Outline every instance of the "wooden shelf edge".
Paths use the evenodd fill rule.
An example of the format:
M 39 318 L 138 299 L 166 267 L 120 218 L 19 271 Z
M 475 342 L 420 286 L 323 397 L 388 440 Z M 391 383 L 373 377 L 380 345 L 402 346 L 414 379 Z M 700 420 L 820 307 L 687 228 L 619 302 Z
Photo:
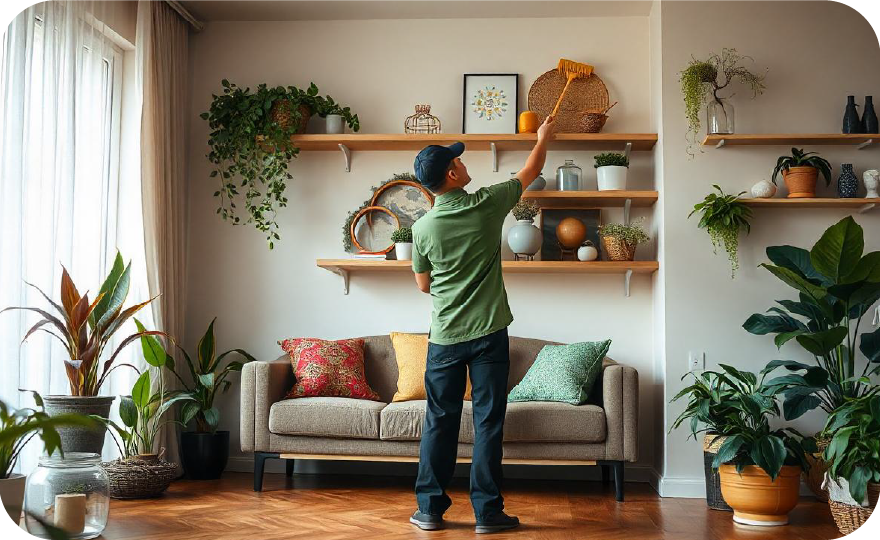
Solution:
M 593 261 L 589 262 L 573 261 L 512 261 L 506 260 L 502 262 L 502 270 L 513 273 L 588 273 L 607 274 L 624 273 L 630 270 L 637 274 L 648 274 L 656 272 L 659 268 L 659 261 Z M 343 270 L 353 272 L 411 271 L 411 261 L 385 260 L 333 259 L 316 259 L 316 266 L 330 270 Z
M 765 208 L 773 207 L 808 208 L 860 208 L 875 205 L 880 205 L 880 198 L 791 198 L 745 198 L 739 200 L 750 207 Z
M 633 207 L 651 207 L 657 202 L 659 195 L 657 191 L 630 191 L 626 190 L 616 191 L 561 191 L 539 190 L 537 191 L 525 191 L 522 196 L 523 199 L 531 200 L 540 205 L 544 205 L 548 207 L 568 205 L 570 204 L 601 207 L 624 206 L 628 199 Z
M 486 151 L 491 149 L 491 144 L 495 143 L 497 150 L 527 150 L 537 139 L 536 134 L 526 133 L 522 134 L 307 134 L 295 135 L 291 137 L 292 142 L 303 151 L 328 151 L 339 150 L 339 144 L 351 150 L 380 151 L 397 151 L 420 148 L 429 144 L 448 144 L 458 141 L 464 142 L 470 150 Z M 632 143 L 632 151 L 649 151 L 653 149 L 658 139 L 658 134 L 652 133 L 562 133 L 556 135 L 549 147 L 563 147 L 582 146 L 586 149 L 607 149 Z
M 702 142 L 702 146 L 713 146 L 717 147 L 730 146 L 761 146 L 814 145 L 818 146 L 827 145 L 847 145 L 863 147 L 872 144 L 880 143 L 880 134 L 831 134 L 806 133 L 802 134 L 754 134 L 706 135 Z

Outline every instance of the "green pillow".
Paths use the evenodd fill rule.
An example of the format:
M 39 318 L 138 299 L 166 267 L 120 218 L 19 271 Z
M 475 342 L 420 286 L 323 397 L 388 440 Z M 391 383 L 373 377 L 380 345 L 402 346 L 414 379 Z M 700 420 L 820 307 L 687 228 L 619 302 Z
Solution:
M 603 360 L 611 344 L 611 340 L 596 342 L 585 342 L 566 345 L 548 345 L 542 348 L 534 362 L 520 383 L 512 389 L 508 397 L 508 402 L 535 401 L 552 401 L 580 405 L 587 401 L 589 392 L 593 386 L 601 370 Z

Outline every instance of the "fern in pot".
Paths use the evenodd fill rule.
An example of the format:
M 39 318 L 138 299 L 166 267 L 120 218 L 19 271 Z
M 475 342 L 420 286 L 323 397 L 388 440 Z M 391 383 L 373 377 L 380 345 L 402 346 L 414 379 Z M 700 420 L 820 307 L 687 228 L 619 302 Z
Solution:
M 540 250 L 542 242 L 542 233 L 534 224 L 534 219 L 540 210 L 533 201 L 522 199 L 516 203 L 511 212 L 518 222 L 509 229 L 507 239 L 509 247 L 514 254 L 516 260 L 523 258 L 527 260 L 533 260 L 535 254 Z
M 594 166 L 597 171 L 597 182 L 599 191 L 612 190 L 626 190 L 627 175 L 629 164 L 628 158 L 623 154 L 610 152 L 597 154 L 594 159 Z
M 717 255 L 717 248 L 722 246 L 727 254 L 731 268 L 731 278 L 734 278 L 739 265 L 738 256 L 738 247 L 739 235 L 741 231 L 750 232 L 750 220 L 753 212 L 738 198 L 746 192 L 741 192 L 737 195 L 725 194 L 718 185 L 713 185 L 719 194 L 711 193 L 706 196 L 702 202 L 695 205 L 688 218 L 699 212 L 701 217 L 698 227 L 706 229 L 712 242 L 713 250 Z
M 395 247 L 394 247 L 397 260 L 412 260 L 412 254 L 413 238 L 412 229 L 408 227 L 402 227 L 392 232 L 391 239 L 394 243 Z

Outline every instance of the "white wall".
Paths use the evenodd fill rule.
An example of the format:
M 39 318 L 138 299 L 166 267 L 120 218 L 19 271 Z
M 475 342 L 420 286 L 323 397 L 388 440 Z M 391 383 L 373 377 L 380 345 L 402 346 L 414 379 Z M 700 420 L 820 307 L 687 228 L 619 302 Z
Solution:
M 431 303 L 404 275 L 353 275 L 350 296 L 343 296 L 341 278 L 315 266 L 315 259 L 342 256 L 340 229 L 348 211 L 360 205 L 374 186 L 394 173 L 412 170 L 413 152 L 355 152 L 352 173 L 345 173 L 339 153 L 303 153 L 290 167 L 295 178 L 288 187 L 290 206 L 279 214 L 282 239 L 270 253 L 260 233 L 248 227 L 234 228 L 215 216 L 214 184 L 208 177 L 206 154 L 207 125 L 196 116 L 207 109 L 223 78 L 252 87 L 259 83 L 305 86 L 314 80 L 322 91 L 358 111 L 365 133 L 399 133 L 415 103 L 430 103 L 447 132 L 461 132 L 462 73 L 513 72 L 521 74 L 520 105 L 524 110 L 529 86 L 541 73 L 554 68 L 560 56 L 593 62 L 617 104 L 606 131 L 641 132 L 651 131 L 647 17 L 604 17 L 600 19 L 396 20 L 277 22 L 214 22 L 191 38 L 192 104 L 187 339 L 191 348 L 214 315 L 219 316 L 217 328 L 220 348 L 243 347 L 264 360 L 280 355 L 276 340 L 294 336 L 336 338 L 404 331 L 426 331 Z M 517 275 L 505 277 L 515 321 L 510 329 L 511 335 L 569 341 L 613 338 L 610 356 L 639 370 L 643 381 L 642 410 L 651 410 L 653 373 L 651 277 L 634 277 L 631 298 L 624 298 L 622 276 Z M 510 171 L 521 168 L 527 153 L 502 153 L 499 172 L 492 174 L 488 151 L 464 154 L 476 188 L 507 179 Z M 222 402 L 222 428 L 232 431 L 232 452 L 238 449 L 238 388 L 234 388 Z M 652 154 L 635 155 L 630 177 L 635 187 L 650 189 L 653 185 Z M 590 152 L 551 152 L 545 169 L 550 175 L 565 158 L 573 157 L 589 175 L 595 175 Z M 642 423 L 641 454 L 643 463 L 650 463 L 652 442 L 651 421 Z M 620 219 L 620 211 L 608 211 L 602 219 Z M 642 251 L 639 258 L 653 258 L 652 245 Z

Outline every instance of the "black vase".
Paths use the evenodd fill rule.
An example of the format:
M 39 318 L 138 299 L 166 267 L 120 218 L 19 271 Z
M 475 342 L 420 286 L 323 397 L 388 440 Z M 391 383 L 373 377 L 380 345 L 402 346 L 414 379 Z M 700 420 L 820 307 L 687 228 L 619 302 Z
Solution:
M 847 134 L 854 134 L 861 133 L 861 122 L 856 108 L 857 106 L 854 101 L 854 96 L 847 96 L 847 103 L 843 120 L 842 133 Z
M 215 433 L 182 432 L 181 437 L 181 455 L 185 473 L 190 479 L 203 480 L 219 478 L 226 467 L 229 455 L 229 442 L 230 436 L 229 431 L 219 431 Z
M 872 134 L 880 133 L 880 125 L 878 125 L 878 118 L 873 105 L 872 96 L 866 96 L 861 122 L 861 133 Z
M 852 164 L 841 164 L 841 174 L 838 180 L 837 192 L 840 198 L 856 198 L 858 190 L 859 184 L 858 178 L 854 174 Z

